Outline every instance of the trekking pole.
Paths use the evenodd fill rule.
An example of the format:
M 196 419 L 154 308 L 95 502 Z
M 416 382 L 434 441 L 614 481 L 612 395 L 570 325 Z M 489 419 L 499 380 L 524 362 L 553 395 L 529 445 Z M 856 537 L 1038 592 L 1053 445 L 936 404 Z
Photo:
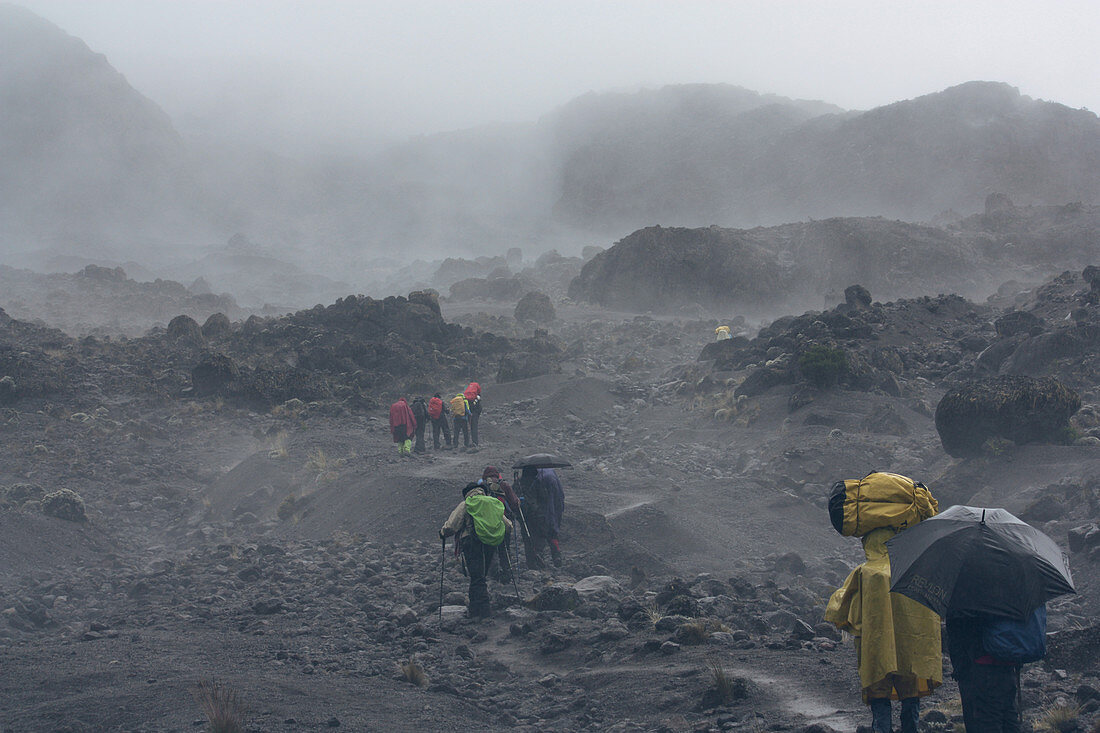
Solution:
M 442 537 L 442 544 L 441 568 L 440 587 L 439 617 L 440 625 L 442 622 L 443 591 L 444 583 L 445 559 L 446 545 L 446 538 Z

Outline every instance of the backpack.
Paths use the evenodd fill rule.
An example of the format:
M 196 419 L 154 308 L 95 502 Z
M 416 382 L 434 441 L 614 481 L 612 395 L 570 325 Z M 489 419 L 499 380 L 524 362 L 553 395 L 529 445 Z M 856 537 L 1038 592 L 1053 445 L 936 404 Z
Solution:
M 452 414 L 456 417 L 465 417 L 466 411 L 466 402 L 465 398 L 461 393 L 452 398 L 451 401 L 451 406 Z
M 473 523 L 475 535 L 484 544 L 495 547 L 502 543 L 505 535 L 506 526 L 503 520 L 504 514 L 504 505 L 500 500 L 490 496 L 482 495 L 468 495 L 465 499 L 466 510 Z
M 891 527 L 900 531 L 938 513 L 938 504 L 926 486 L 902 475 L 883 472 L 873 472 L 861 479 L 837 481 L 832 488 L 828 503 L 829 516 L 834 529 L 843 536 L 862 537 L 876 528 Z
M 419 397 L 414 399 L 411 405 L 412 412 L 418 423 L 423 423 L 429 413 L 422 398 Z
M 464 398 L 471 402 L 480 397 L 480 385 L 476 382 L 471 382 L 463 393 Z
M 428 403 L 428 416 L 433 419 L 438 419 L 441 417 L 443 408 L 443 403 L 441 399 L 437 397 L 432 397 Z
M 982 629 L 982 650 L 999 661 L 1017 664 L 1039 661 L 1046 656 L 1046 625 L 1047 617 L 1045 603 L 1039 607 L 1023 621 L 1004 617 L 993 617 Z

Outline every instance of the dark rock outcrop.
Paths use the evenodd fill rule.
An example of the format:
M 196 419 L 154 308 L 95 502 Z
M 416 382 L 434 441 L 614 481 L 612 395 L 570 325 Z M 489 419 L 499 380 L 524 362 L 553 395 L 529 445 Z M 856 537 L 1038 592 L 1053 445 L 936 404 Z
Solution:
M 1082 405 L 1079 395 L 1053 378 L 1036 379 L 1022 376 L 1000 376 L 973 382 L 946 394 L 935 409 L 935 421 L 944 449 L 953 456 L 966 456 L 980 453 L 985 442 L 991 438 L 1003 438 L 1018 444 L 1034 442 L 1062 443 L 1069 419 Z
M 529 321 L 542 325 L 552 322 L 555 317 L 555 309 L 548 295 L 536 291 L 525 294 L 518 302 L 514 311 L 514 317 L 518 322 Z

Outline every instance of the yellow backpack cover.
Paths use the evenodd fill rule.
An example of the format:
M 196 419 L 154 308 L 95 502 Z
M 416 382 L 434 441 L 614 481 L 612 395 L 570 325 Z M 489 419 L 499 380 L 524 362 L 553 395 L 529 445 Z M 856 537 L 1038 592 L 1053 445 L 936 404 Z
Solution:
M 466 412 L 465 406 L 466 402 L 465 398 L 463 394 L 457 394 L 451 401 L 451 408 L 452 414 L 456 417 L 464 417 Z
M 885 472 L 873 472 L 861 479 L 838 481 L 833 486 L 829 501 L 830 522 L 841 535 L 861 537 L 877 528 L 890 527 L 898 532 L 938 513 L 938 503 L 926 486 L 903 475 Z

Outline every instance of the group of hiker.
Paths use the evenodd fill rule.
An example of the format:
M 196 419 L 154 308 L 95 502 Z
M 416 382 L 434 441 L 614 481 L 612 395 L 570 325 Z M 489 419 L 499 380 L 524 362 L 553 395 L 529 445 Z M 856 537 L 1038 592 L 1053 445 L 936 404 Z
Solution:
M 549 546 L 551 561 L 557 568 L 562 566 L 559 532 L 564 509 L 564 494 L 559 477 L 553 468 L 523 467 L 514 487 L 507 482 L 495 466 L 486 466 L 479 481 L 467 483 L 462 490 L 462 499 L 441 527 L 439 535 L 445 545 L 448 537 L 456 536 L 455 553 L 461 553 L 464 570 L 469 579 L 468 613 L 471 618 L 485 618 L 491 615 L 487 581 L 496 560 L 498 568 L 496 579 L 503 584 L 514 583 L 514 571 L 511 555 L 515 535 L 518 531 L 524 546 L 527 567 L 541 570 L 547 566 L 540 553 L 543 547 Z
M 938 504 L 925 485 L 894 473 L 875 472 L 861 479 L 835 483 L 828 504 L 833 525 L 842 535 L 861 537 L 866 558 L 830 598 L 824 618 L 854 636 L 863 702 L 870 706 L 873 733 L 892 733 L 891 700 L 900 700 L 900 732 L 918 733 L 920 701 L 942 684 L 941 617 L 946 621 L 948 655 L 959 687 L 966 733 L 1016 733 L 1020 730 L 1019 679 L 1021 665 L 1045 657 L 1045 600 L 1073 590 L 1067 567 L 1059 582 L 1059 551 L 1051 539 L 1002 510 L 955 506 L 938 515 Z M 1046 542 L 1048 557 L 1038 557 Z M 1026 535 L 1019 549 L 1011 544 Z
M 464 391 L 445 401 L 438 392 L 426 401 L 420 396 L 414 397 L 410 404 L 404 395 L 391 405 L 389 422 L 392 439 L 397 446 L 399 455 L 404 456 L 426 452 L 425 433 L 428 423 L 432 428 L 432 442 L 435 450 L 457 448 L 460 433 L 465 448 L 479 447 L 479 419 L 482 411 L 481 388 L 479 382 L 470 382 Z M 440 438 L 441 434 L 444 442 L 441 447 Z M 453 424 L 453 443 L 451 428 Z

